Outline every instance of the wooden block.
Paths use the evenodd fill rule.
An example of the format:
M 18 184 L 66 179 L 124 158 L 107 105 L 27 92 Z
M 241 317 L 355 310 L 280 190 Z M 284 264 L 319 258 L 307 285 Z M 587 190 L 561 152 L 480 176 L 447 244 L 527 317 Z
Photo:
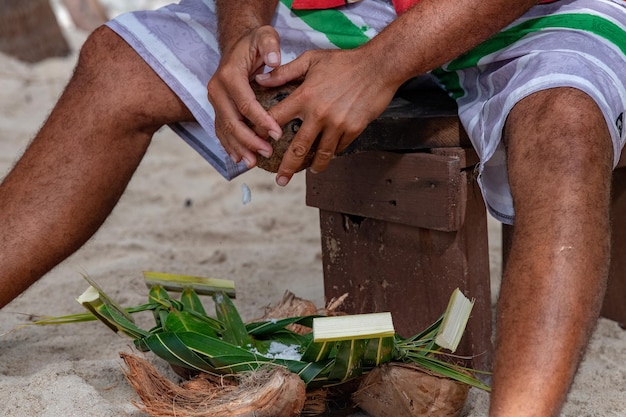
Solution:
M 404 154 L 388 152 L 365 152 L 337 158 L 333 160 L 326 171 L 316 174 L 307 173 L 307 205 L 330 211 L 394 222 L 437 230 L 449 231 L 458 230 L 463 220 L 463 199 L 462 172 L 466 158 L 459 156 L 465 152 L 456 147 L 457 155 L 436 155 L 425 153 L 416 153 Z
M 371 151 L 375 150 L 407 152 L 437 148 L 458 147 L 471 147 L 471 144 L 458 119 L 456 103 L 441 90 L 437 89 L 425 92 L 413 91 L 408 92 L 401 96 L 395 97 L 385 111 L 366 128 L 359 136 L 342 154 L 349 154 L 361 151 Z

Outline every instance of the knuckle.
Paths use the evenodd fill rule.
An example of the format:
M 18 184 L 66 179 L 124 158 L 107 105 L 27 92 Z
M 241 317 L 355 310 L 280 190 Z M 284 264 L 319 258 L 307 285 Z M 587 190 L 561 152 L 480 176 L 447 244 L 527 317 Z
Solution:
M 262 37 L 264 41 L 266 41 L 273 42 L 276 37 L 278 36 L 278 32 L 275 29 L 275 28 L 270 25 L 266 25 L 261 27 L 260 27 L 257 33 Z
M 315 159 L 319 160 L 320 161 L 327 161 L 331 160 L 334 155 L 334 152 L 326 150 L 318 149 L 315 154 Z
M 247 116 L 250 114 L 253 106 L 252 102 L 248 100 L 244 100 L 237 104 L 238 109 L 242 115 Z
M 307 59 L 307 60 L 311 58 L 314 54 L 313 50 L 305 50 L 301 55 L 302 58 Z
M 230 120 L 223 120 L 220 124 L 219 130 L 222 134 L 224 136 L 231 136 L 234 134 L 236 127 L 234 123 Z
M 349 138 L 354 138 L 356 137 L 364 130 L 365 126 L 361 127 L 362 126 L 350 125 L 344 129 L 344 136 L 348 137 Z
M 300 142 L 292 142 L 291 148 L 291 152 L 295 157 L 299 159 L 303 159 L 305 157 L 308 152 L 308 147 L 304 144 Z

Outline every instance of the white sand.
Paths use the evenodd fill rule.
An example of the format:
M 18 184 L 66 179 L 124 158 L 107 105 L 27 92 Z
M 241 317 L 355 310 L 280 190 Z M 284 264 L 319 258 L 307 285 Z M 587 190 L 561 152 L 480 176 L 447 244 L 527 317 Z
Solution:
M 271 175 L 257 169 L 230 183 L 223 180 L 205 161 L 166 128 L 155 137 L 149 152 L 116 209 L 97 235 L 83 248 L 0 312 L 0 334 L 28 321 L 29 317 L 18 313 L 59 315 L 83 312 L 74 300 L 87 286 L 80 273 L 87 273 L 123 305 L 139 304 L 147 299 L 141 273 L 144 269 L 234 279 L 238 290 L 237 305 L 247 319 L 255 316 L 263 306 L 278 300 L 286 289 L 323 305 L 322 273 L 317 211 L 304 205 L 304 176 L 299 174 L 285 190 L 275 186 Z M 56 327 L 28 327 L 0 337 L 0 416 L 45 417 L 76 416 L 144 416 L 131 403 L 136 397 L 123 378 L 118 352 L 130 350 L 130 340 L 114 334 L 98 322 Z M 70 74 L 76 59 L 75 55 L 65 59 L 51 59 L 31 67 L 0 55 L 0 177 L 5 174 L 49 112 Z M 564 410 L 563 416 L 626 416 L 626 334 L 613 321 L 601 319 Z M 486 416 L 489 396 L 473 390 L 464 416 Z M 497 225 L 492 224 L 493 276 L 499 277 Z M 242 183 L 252 189 L 252 203 L 242 205 Z M 115 13 L 124 9 L 124 0 L 103 1 Z M 68 35 L 77 47 L 85 35 L 69 28 Z M 169 370 L 160 360 L 154 360 L 165 373 Z M 144 324 L 149 327 L 149 317 L 142 317 Z

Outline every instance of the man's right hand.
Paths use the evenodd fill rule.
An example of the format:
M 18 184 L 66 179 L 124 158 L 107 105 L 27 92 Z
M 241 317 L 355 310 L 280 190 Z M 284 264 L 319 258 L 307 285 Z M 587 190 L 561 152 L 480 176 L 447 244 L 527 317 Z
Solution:
M 251 31 L 233 43 L 231 47 L 224 51 L 219 65 L 214 75 L 208 84 L 208 98 L 215 111 L 215 131 L 221 143 L 235 163 L 244 160 L 247 166 L 251 168 L 256 164 L 256 153 L 269 157 L 273 151 L 271 145 L 258 134 L 266 135 L 278 140 L 282 133 L 281 128 L 278 124 L 258 102 L 250 85 L 250 80 L 257 74 L 262 73 L 265 67 L 277 68 L 280 64 L 279 36 L 273 27 L 265 25 Z M 257 133 L 246 124 L 246 120 L 253 125 Z

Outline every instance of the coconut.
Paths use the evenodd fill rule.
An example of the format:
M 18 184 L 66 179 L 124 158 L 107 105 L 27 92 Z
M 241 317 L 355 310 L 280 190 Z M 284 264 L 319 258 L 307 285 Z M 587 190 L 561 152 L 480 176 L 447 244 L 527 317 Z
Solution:
M 225 417 L 274 417 L 278 416 L 293 417 L 301 415 L 306 399 L 306 390 L 304 382 L 295 374 L 281 367 L 273 367 L 239 375 L 237 379 L 201 374 L 179 386 L 161 375 L 147 360 L 131 354 L 120 353 L 128 368 L 124 372 L 129 382 L 141 399 L 142 404 L 136 404 L 141 410 L 154 417 L 198 417 L 202 416 Z
M 266 158 L 261 155 L 257 155 L 257 166 L 265 170 L 273 173 L 277 172 L 284 155 L 287 151 L 292 141 L 302 124 L 301 120 L 296 119 L 291 121 L 282 127 L 283 133 L 279 140 L 275 140 L 270 138 L 266 138 L 273 148 L 273 152 L 271 158 Z M 271 88 L 263 87 L 252 81 L 251 86 L 257 97 L 260 104 L 267 110 L 277 104 L 285 98 L 298 87 L 299 83 L 295 82 L 288 83 L 282 86 Z M 311 165 L 315 155 L 316 141 L 310 149 L 303 162 L 297 171 L 307 168 Z
M 469 390 L 469 385 L 434 374 L 421 368 L 417 365 L 392 362 L 377 367 L 368 374 L 362 382 L 359 388 L 353 395 L 353 399 L 357 405 L 372 417 L 415 417 L 419 416 L 442 417 L 455 417 L 460 415 L 466 401 Z

